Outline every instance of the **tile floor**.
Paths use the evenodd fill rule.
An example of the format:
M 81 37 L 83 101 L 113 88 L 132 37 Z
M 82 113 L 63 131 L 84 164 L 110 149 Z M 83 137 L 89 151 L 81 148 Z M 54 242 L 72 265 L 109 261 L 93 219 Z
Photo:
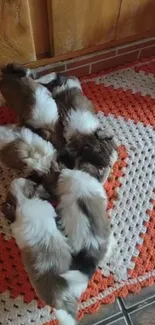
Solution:
M 155 285 L 150 287 L 145 288 L 138 294 L 130 295 L 126 298 L 122 299 L 118 299 L 114 304 L 103 306 L 98 313 L 93 315 L 87 315 L 78 325 L 99 325 L 97 324 L 104 325 L 155 325 Z

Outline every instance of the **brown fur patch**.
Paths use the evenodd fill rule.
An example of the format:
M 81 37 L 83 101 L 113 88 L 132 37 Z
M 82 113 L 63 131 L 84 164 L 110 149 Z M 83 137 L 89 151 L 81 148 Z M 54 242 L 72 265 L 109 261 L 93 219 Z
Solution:
M 29 77 L 23 77 L 19 78 L 18 75 L 10 74 L 3 74 L 1 82 L 0 81 L 1 92 L 5 99 L 9 107 L 15 111 L 18 115 L 20 119 L 20 121 L 24 124 L 27 120 L 31 118 L 32 111 L 35 104 L 35 94 L 36 88 L 40 86 L 34 80 Z
M 60 118 L 63 124 L 65 124 L 66 119 L 71 108 L 77 110 L 77 109 L 82 110 L 88 110 L 92 112 L 94 112 L 94 107 L 91 101 L 85 96 L 83 94 L 81 90 L 77 88 L 71 88 L 57 94 L 55 98 L 55 100 L 57 104 L 59 112 Z
M 73 136 L 67 146 L 68 150 L 72 153 L 74 157 L 80 157 L 81 164 L 82 163 L 89 163 L 93 165 L 97 168 L 99 169 L 107 167 L 110 165 L 110 158 L 114 149 L 113 139 L 99 137 L 94 133 L 89 135 L 77 134 Z
M 20 140 L 16 140 L 9 143 L 4 147 L 1 149 L 0 154 L 1 159 L 2 163 L 11 168 L 13 168 L 22 171 L 27 167 L 26 163 L 23 161 L 21 155 L 20 150 L 21 146 L 23 150 L 24 148 L 24 143 Z M 26 144 L 25 145 L 26 147 Z

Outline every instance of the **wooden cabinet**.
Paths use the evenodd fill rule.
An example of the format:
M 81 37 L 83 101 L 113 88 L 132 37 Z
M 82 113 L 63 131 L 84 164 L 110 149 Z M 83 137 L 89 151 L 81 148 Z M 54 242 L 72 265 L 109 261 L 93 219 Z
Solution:
M 120 8 L 121 0 L 73 0 L 48 0 L 49 6 L 49 17 L 52 17 L 53 46 L 55 56 L 56 55 L 66 53 L 70 51 L 73 51 L 91 47 L 100 44 L 109 42 L 115 39 L 116 30 L 117 22 L 118 17 Z
M 0 65 L 12 61 L 17 61 L 25 63 L 37 60 L 39 58 L 51 57 L 59 55 L 64 55 L 72 53 L 74 57 L 74 51 L 83 50 L 87 53 L 95 50 L 96 46 L 102 46 L 107 47 L 125 43 L 129 40 L 143 39 L 144 37 L 155 35 L 155 25 L 154 21 L 155 7 L 155 0 L 0 0 Z
M 116 36 L 116 40 L 124 39 L 128 37 L 133 37 L 133 39 L 137 39 L 142 38 L 149 35 L 155 35 L 155 0 L 122 0 L 121 6 L 120 9 L 120 13 L 117 26 Z
M 17 61 L 23 63 L 32 61 L 36 60 L 36 54 L 34 45 L 34 41 L 32 32 L 30 15 L 29 6 L 28 0 L 1 0 L 0 3 L 0 66 L 10 61 Z

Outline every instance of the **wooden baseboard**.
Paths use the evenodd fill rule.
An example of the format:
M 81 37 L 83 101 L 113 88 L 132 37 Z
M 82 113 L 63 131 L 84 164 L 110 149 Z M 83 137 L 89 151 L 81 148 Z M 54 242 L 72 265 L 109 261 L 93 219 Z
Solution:
M 47 57 L 39 59 L 36 61 L 25 64 L 27 66 L 31 68 L 37 68 L 39 67 L 57 63 L 76 58 L 86 55 L 98 52 L 119 46 L 127 44 L 130 45 L 130 43 L 137 41 L 139 41 L 149 37 L 155 37 L 155 30 L 150 32 L 147 32 L 142 35 L 137 35 L 134 37 L 130 37 L 120 40 L 111 41 L 111 42 L 104 44 L 102 44 L 85 49 L 80 50 L 61 55 L 60 55 L 53 57 Z
M 55 58 L 51 59 L 45 59 L 35 62 L 35 64 L 27 65 L 34 69 L 36 73 L 36 77 L 40 77 L 53 71 L 58 72 L 62 72 L 69 75 L 74 75 L 79 77 L 95 73 L 112 68 L 123 65 L 127 63 L 141 59 L 146 57 L 155 56 L 155 37 L 150 37 L 152 38 L 147 38 L 136 42 L 128 43 L 125 45 L 120 45 L 102 50 L 103 51 L 96 51 L 90 54 L 79 56 L 74 57 L 71 59 L 65 59 L 64 55 L 62 60 L 59 56 L 59 61 L 55 60 Z

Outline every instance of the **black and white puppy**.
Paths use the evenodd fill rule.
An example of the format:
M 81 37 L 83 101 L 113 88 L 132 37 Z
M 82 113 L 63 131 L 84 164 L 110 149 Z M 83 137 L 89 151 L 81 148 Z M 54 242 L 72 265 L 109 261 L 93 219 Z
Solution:
M 74 270 L 70 270 L 72 263 L 71 249 L 67 240 L 63 233 L 59 231 L 56 224 L 57 216 L 56 212 L 51 204 L 47 201 L 46 192 L 42 186 L 37 187 L 37 184 L 27 179 L 20 178 L 15 180 L 11 184 L 10 191 L 7 198 L 6 205 L 4 210 L 7 218 L 12 222 L 11 225 L 13 235 L 20 249 L 24 264 L 32 284 L 38 295 L 46 304 L 54 307 L 56 316 L 61 325 L 74 325 L 76 322 L 76 316 L 78 305 L 78 300 L 83 291 L 86 289 L 88 281 L 88 276 L 76 269 Z M 40 199 L 40 196 L 45 199 Z

